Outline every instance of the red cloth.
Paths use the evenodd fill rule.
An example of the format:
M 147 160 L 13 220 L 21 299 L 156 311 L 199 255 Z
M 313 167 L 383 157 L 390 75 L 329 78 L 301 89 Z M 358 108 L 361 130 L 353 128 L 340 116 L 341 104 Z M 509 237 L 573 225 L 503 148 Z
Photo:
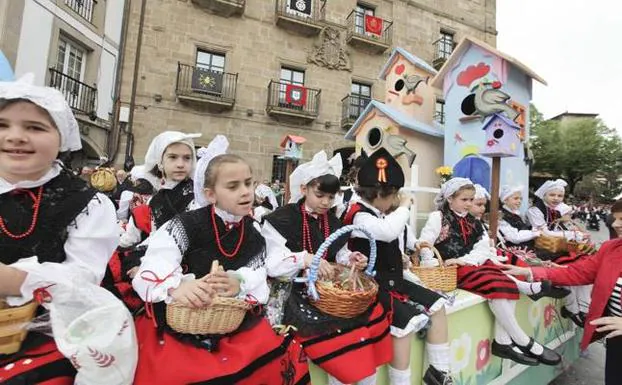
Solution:
M 0 383 L 8 382 L 11 379 L 18 381 L 24 381 L 23 384 L 56 385 L 74 385 L 75 370 L 71 364 L 57 349 L 55 342 L 51 340 L 36 348 L 19 353 L 19 358 L 15 360 L 10 357 L 6 359 L 0 360 Z
M 574 286 L 594 284 L 592 292 L 590 307 L 587 316 L 581 347 L 583 349 L 587 348 L 597 328 L 589 323 L 593 320 L 602 317 L 614 288 L 617 280 L 622 274 L 622 239 L 616 239 L 605 242 L 596 254 L 587 257 L 561 268 L 550 268 L 536 267 L 531 269 L 535 280 L 551 280 L 555 285 L 564 286 Z
M 252 328 L 224 338 L 219 342 L 218 351 L 211 352 L 180 341 L 166 332 L 160 337 L 151 319 L 143 315 L 136 319 L 137 338 L 139 343 L 139 360 L 133 385 L 169 385 L 197 383 L 212 384 L 232 384 L 243 385 L 276 384 L 300 385 L 309 383 L 308 363 L 305 359 L 301 360 L 301 346 L 297 341 L 278 336 L 272 329 L 267 320 L 263 319 Z
M 325 371 L 343 383 L 354 383 L 376 373 L 376 368 L 390 362 L 393 356 L 392 342 L 390 332 L 390 321 L 382 306 L 379 302 L 371 312 L 368 324 L 350 331 L 343 331 L 330 336 L 324 335 L 316 337 L 304 338 L 299 337 L 305 352 L 310 359 Z
M 305 106 L 307 97 L 307 91 L 305 87 L 291 84 L 286 84 L 286 103 L 298 106 Z
M 151 230 L 151 214 L 150 207 L 145 204 L 136 207 L 132 211 L 132 216 L 134 220 L 136 227 L 143 232 L 148 235 L 150 234 Z
M 487 260 L 483 265 L 477 266 L 459 266 L 457 272 L 458 288 L 477 294 L 488 299 L 503 299 L 518 300 L 520 296 L 516 283 L 503 272 L 502 268 Z
M 381 35 L 382 34 L 383 26 L 383 19 L 372 15 L 365 15 L 365 32 L 377 35 Z

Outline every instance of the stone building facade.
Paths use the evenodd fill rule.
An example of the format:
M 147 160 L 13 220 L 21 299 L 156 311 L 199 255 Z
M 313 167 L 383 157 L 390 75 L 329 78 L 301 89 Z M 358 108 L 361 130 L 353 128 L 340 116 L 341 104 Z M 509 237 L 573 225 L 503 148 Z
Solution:
M 207 144 L 217 134 L 225 134 L 231 142 L 230 151 L 242 155 L 251 162 L 259 180 L 281 178 L 285 169 L 278 157 L 281 152 L 279 145 L 284 136 L 290 134 L 305 137 L 304 158 L 308 159 L 316 152 L 323 149 L 330 153 L 342 150 L 345 157 L 351 154 L 355 143 L 344 140 L 344 134 L 370 99 L 383 100 L 385 90 L 377 75 L 394 47 L 401 47 L 439 67 L 457 41 L 466 35 L 473 36 L 494 46 L 496 42 L 496 0 L 465 0 L 447 1 L 425 0 L 345 0 L 335 1 L 301 0 L 149 0 L 142 9 L 141 1 L 132 1 L 129 15 L 121 94 L 121 106 L 130 107 L 133 85 L 136 90 L 133 107 L 126 129 L 133 134 L 133 153 L 137 163 L 141 162 L 151 138 L 159 132 L 169 129 L 203 133 L 197 144 Z M 144 15 L 141 47 L 136 46 L 139 39 L 141 11 Z M 117 163 L 123 163 L 124 139 L 117 155 Z M 139 50 L 140 54 L 136 73 L 136 54 Z

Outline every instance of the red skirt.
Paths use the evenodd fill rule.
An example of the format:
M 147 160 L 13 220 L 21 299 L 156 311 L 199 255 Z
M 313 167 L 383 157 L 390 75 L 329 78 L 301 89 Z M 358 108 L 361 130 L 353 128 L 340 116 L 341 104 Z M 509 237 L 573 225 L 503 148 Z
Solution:
M 507 299 L 518 300 L 520 296 L 518 288 L 515 282 L 505 274 L 501 268 L 487 260 L 485 264 L 478 266 L 458 266 L 458 288 L 477 294 L 487 299 Z
M 235 384 L 245 385 L 276 384 L 295 385 L 310 384 L 310 379 L 307 361 L 301 352 L 301 345 L 290 336 L 285 337 L 275 334 L 267 320 L 263 319 L 252 328 L 224 338 L 219 341 L 218 351 L 211 352 L 180 341 L 166 332 L 160 337 L 151 319 L 143 315 L 136 319 L 136 327 L 139 344 L 139 360 L 133 385 Z
M 143 306 L 143 301 L 134 290 L 131 281 L 125 280 L 124 277 L 121 258 L 124 256 L 116 250 L 109 261 L 106 273 L 101 286 L 108 290 L 124 302 L 128 309 L 133 312 Z
M 58 350 L 54 341 L 51 340 L 38 347 L 0 358 L 0 383 L 9 385 L 14 384 L 65 385 L 73 385 L 76 371 L 69 360 L 64 357 Z
M 369 317 L 370 322 L 363 326 L 348 330 L 343 330 L 315 337 L 304 338 L 300 337 L 304 351 L 311 361 L 342 383 L 352 383 L 363 379 L 375 373 L 376 368 L 390 362 L 393 356 L 392 342 L 390 332 L 390 326 L 391 322 L 387 312 L 379 302 L 372 311 Z

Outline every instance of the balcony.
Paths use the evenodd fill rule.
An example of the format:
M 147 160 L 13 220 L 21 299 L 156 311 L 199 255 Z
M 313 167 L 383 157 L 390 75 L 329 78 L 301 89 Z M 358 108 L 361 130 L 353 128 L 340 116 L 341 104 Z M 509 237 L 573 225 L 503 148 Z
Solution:
M 241 16 L 244 12 L 246 0 L 192 0 L 192 2 L 198 6 L 209 10 L 216 14 L 226 17 L 234 16 Z
M 388 49 L 392 43 L 392 28 L 393 22 L 371 15 L 367 15 L 354 10 L 347 16 L 346 23 L 348 28 L 346 38 L 347 43 L 354 47 L 378 53 L 382 53 Z
M 453 40 L 446 37 L 442 37 L 433 43 L 434 49 L 434 55 L 432 63 L 433 67 L 438 70 L 442 67 L 449 57 L 455 48 L 456 44 Z
M 92 22 L 93 12 L 94 6 L 96 2 L 95 0 L 65 0 L 65 4 L 70 8 L 76 13 L 89 22 Z
M 365 109 L 371 100 L 371 98 L 365 96 L 355 95 L 348 95 L 341 100 L 342 106 L 342 112 L 341 125 L 342 129 L 347 130 L 351 128 L 354 123 Z
M 238 74 L 219 72 L 180 63 L 178 63 L 176 94 L 180 101 L 188 102 L 194 104 L 200 104 L 219 111 L 232 108 L 234 106 L 236 97 L 236 90 Z
M 443 111 L 436 111 L 433 116 L 434 120 L 435 121 L 440 125 L 444 125 L 445 123 L 445 112 Z
M 307 36 L 313 36 L 319 34 L 324 26 L 324 22 L 325 0 L 276 0 L 276 24 L 282 28 Z
M 53 68 L 50 68 L 50 87 L 57 89 L 63 94 L 70 107 L 76 112 L 91 116 L 95 116 L 96 108 L 97 89 L 65 74 Z
M 321 90 L 317 89 L 308 88 L 301 86 L 289 84 L 277 81 L 270 81 L 268 88 L 268 97 L 266 111 L 268 114 L 278 119 L 283 118 L 290 120 L 301 120 L 306 122 L 310 122 L 316 119 L 319 114 L 320 98 Z

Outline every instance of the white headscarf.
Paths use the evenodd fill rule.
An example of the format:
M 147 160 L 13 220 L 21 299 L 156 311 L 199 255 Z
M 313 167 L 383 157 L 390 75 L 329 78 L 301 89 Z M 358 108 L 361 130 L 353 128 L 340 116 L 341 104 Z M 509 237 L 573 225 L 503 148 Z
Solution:
M 507 199 L 514 194 L 519 192 L 522 193 L 524 189 L 524 186 L 520 185 L 513 186 L 505 185 L 501 187 L 500 194 L 500 198 L 503 203 L 506 199 Z
M 302 194 L 300 190 L 301 185 L 305 185 L 314 179 L 321 176 L 330 174 L 335 175 L 338 179 L 341 175 L 343 166 L 340 153 L 339 153 L 329 160 L 326 153 L 323 150 L 314 155 L 311 161 L 300 165 L 294 170 L 290 176 L 290 199 L 289 203 L 294 203 L 302 198 Z
M 76 151 L 82 148 L 78 124 L 69 105 L 60 91 L 50 87 L 43 87 L 34 85 L 34 74 L 27 74 L 15 81 L 9 82 L 0 82 L 0 99 L 5 99 L 9 100 L 18 99 L 25 99 L 33 103 L 47 111 L 51 117 L 60 133 L 61 140 L 60 151 Z
M 436 207 L 440 210 L 447 199 L 450 197 L 461 188 L 469 185 L 474 186 L 473 182 L 467 178 L 455 177 L 442 184 L 440 193 L 436 195 L 434 202 Z
M 222 135 L 217 135 L 209 144 L 207 147 L 201 147 L 197 153 L 199 159 L 197 163 L 193 181 L 194 181 L 194 185 L 195 203 L 200 207 L 206 207 L 209 203 L 204 194 L 205 173 L 211 160 L 215 157 L 226 153 L 229 147 L 229 143 L 226 137 Z
M 480 184 L 476 184 L 474 185 L 475 189 L 475 194 L 474 199 L 483 199 L 490 200 L 490 195 L 486 189 L 482 186 Z
M 567 186 L 567 182 L 561 179 L 556 180 L 548 180 L 543 184 L 536 190 L 535 195 L 541 199 L 544 199 L 544 196 L 549 192 L 555 190 L 560 190 L 565 193 L 565 187 Z
M 273 207 L 274 210 L 278 207 L 278 203 L 274 192 L 270 187 L 265 185 L 266 184 L 260 184 L 256 187 L 255 191 L 255 195 L 261 199 L 265 199 L 267 197 L 270 203 Z

